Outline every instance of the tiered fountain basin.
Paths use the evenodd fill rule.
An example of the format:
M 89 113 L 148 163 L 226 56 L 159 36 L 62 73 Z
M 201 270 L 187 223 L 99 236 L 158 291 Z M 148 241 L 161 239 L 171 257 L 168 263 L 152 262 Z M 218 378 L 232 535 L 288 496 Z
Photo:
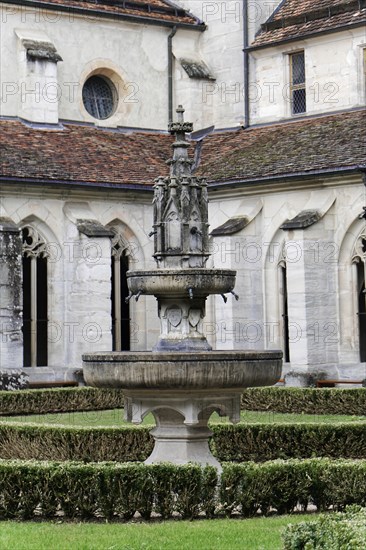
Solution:
M 83 355 L 83 367 L 84 377 L 88 385 L 99 387 L 110 387 L 119 388 L 124 391 L 125 401 L 125 420 L 139 424 L 150 411 L 154 416 L 157 426 L 151 432 L 155 440 L 155 448 L 146 463 L 163 462 L 167 461 L 179 464 L 194 462 L 213 465 L 220 470 L 221 466 L 211 453 L 208 442 L 211 432 L 206 424 L 213 412 L 229 417 L 230 421 L 236 423 L 240 421 L 240 407 L 241 393 L 245 387 L 272 385 L 280 379 L 282 364 L 282 351 L 235 351 L 188 352 L 107 352 Z
M 248 387 L 271 385 L 277 382 L 281 374 L 282 360 L 282 351 L 220 351 L 200 352 L 198 357 L 196 352 L 103 352 L 83 355 L 83 373 L 88 384 L 98 387 L 112 387 L 127 390 L 164 391 L 185 392 L 218 390 L 223 391 L 235 389 L 241 390 Z
M 188 295 L 188 289 L 192 289 L 192 297 L 206 297 L 212 294 L 225 294 L 234 290 L 236 271 L 232 270 L 195 268 L 183 269 L 165 269 L 155 270 L 140 270 L 127 273 L 128 284 L 130 292 L 134 295 L 141 294 L 153 295 L 159 297 L 170 297 Z

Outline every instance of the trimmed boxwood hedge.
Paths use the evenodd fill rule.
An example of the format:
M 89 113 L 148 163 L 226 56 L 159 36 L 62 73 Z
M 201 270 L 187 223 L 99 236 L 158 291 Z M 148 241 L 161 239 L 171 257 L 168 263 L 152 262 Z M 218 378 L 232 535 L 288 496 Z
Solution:
M 332 389 L 265 387 L 245 389 L 242 395 L 242 409 L 264 411 L 272 411 L 288 413 L 333 414 L 366 415 L 366 388 L 342 389 Z M 123 391 L 115 389 L 103 389 L 87 387 L 73 388 L 43 389 L 12 391 L 0 391 L 0 415 L 40 414 L 44 413 L 95 410 L 123 408 L 124 404 Z
M 56 517 L 91 519 L 95 517 L 129 519 L 137 512 L 145 519 L 149 519 L 153 512 L 164 518 L 177 514 L 183 518 L 192 518 L 204 513 L 209 517 L 234 514 L 249 517 L 260 511 L 264 514 L 275 509 L 279 514 L 292 512 L 299 504 L 304 511 L 310 503 L 322 511 L 332 507 L 338 511 L 350 504 L 366 505 L 366 460 L 354 461 L 321 459 L 295 460 L 285 461 L 280 460 L 259 464 L 251 462 L 241 464 L 224 464 L 219 487 L 216 468 L 190 464 L 183 466 L 168 464 L 145 465 L 141 464 L 95 463 L 84 464 L 75 462 L 0 461 L 0 518 L 29 519 L 35 517 L 52 518 Z
M 241 462 L 251 460 L 258 462 L 280 458 L 284 459 L 295 458 L 327 457 L 338 458 L 366 458 L 366 422 L 332 424 L 317 423 L 309 424 L 241 424 L 237 425 L 221 424 L 212 425 L 213 436 L 210 443 L 213 454 L 221 461 Z M 153 449 L 153 439 L 149 432 L 150 426 L 123 426 L 119 428 L 58 426 L 27 424 L 0 422 L 0 458 L 11 459 L 68 460 L 93 461 L 134 461 L 145 460 Z
M 88 387 L 79 387 L 77 388 L 39 389 L 30 390 L 8 391 L 0 391 L 0 415 L 4 416 L 52 413 L 77 411 L 100 410 L 123 408 L 124 404 L 123 394 L 120 390 L 114 389 L 103 389 Z
M 70 460 L 89 462 L 110 461 L 117 461 L 121 462 L 145 460 L 152 451 L 154 444 L 153 438 L 149 433 L 149 427 L 143 426 L 122 426 L 118 428 L 58 426 L 0 422 L 0 458 L 4 459 Z
M 257 388 L 248 388 L 242 393 L 241 408 L 243 409 L 259 411 L 272 411 L 284 413 L 329 414 L 360 415 L 366 415 L 366 388 L 343 389 L 339 388 L 302 388 L 280 387 L 261 387 Z

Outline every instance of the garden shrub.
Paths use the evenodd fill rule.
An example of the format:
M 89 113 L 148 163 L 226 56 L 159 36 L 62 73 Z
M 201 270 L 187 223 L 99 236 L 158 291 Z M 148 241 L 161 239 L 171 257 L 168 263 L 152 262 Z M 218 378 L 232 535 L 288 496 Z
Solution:
M 15 391 L 0 391 L 0 415 L 4 416 L 17 415 L 23 415 L 77 411 L 98 410 L 119 408 L 123 408 L 124 404 L 123 394 L 121 390 L 113 389 L 104 389 L 88 387 L 80 387 L 76 388 L 40 389 Z
M 242 409 L 262 411 L 273 411 L 287 413 L 327 414 L 366 415 L 366 388 L 343 389 L 329 388 L 316 389 L 312 388 L 263 387 L 245 389 L 242 395 Z M 0 415 L 7 416 L 12 415 L 53 413 L 62 412 L 96 410 L 123 408 L 124 404 L 123 392 L 118 389 L 106 389 L 87 387 L 42 389 L 14 391 L 0 391 Z
M 40 425 L 2 422 L 0 426 L 0 458 L 9 459 L 15 458 L 25 460 L 35 459 L 40 460 L 74 460 L 87 462 L 112 461 L 124 462 L 145 460 L 152 451 L 154 442 L 148 427 L 132 426 L 122 426 L 118 428 L 108 428 Z
M 212 449 L 219 460 L 240 462 L 252 460 L 257 462 L 271 460 L 278 458 L 308 458 L 319 456 L 338 458 L 366 458 L 366 422 L 336 423 L 335 424 L 315 423 L 302 424 L 298 423 L 266 423 L 233 425 L 229 424 L 219 424 L 211 426 L 213 432 Z
M 45 518 L 52 518 L 57 513 L 68 519 L 80 518 L 86 520 L 97 517 L 129 519 L 137 512 L 145 519 L 149 519 L 153 510 L 167 519 L 176 513 L 185 518 L 195 518 L 207 507 L 207 499 L 204 495 L 211 495 L 217 484 L 217 474 L 215 468 L 209 466 L 205 468 L 192 464 L 178 467 L 172 464 L 157 464 L 149 466 L 139 463 L 133 464 L 58 462 L 16 461 L 0 461 L 0 518 L 30 519 L 33 515 Z
M 237 515 L 248 518 L 260 511 L 264 514 L 275 511 L 280 514 L 290 513 L 300 505 L 305 511 L 309 503 L 321 509 L 343 510 L 349 504 L 366 506 L 366 460 L 335 460 L 318 458 L 302 460 L 279 460 L 262 463 L 251 462 L 240 464 L 224 463 L 220 482 L 215 468 L 208 466 L 204 468 L 194 463 L 181 466 L 170 464 L 112 463 L 108 462 L 94 463 L 37 461 L 0 461 L 0 518 L 7 519 L 53 518 L 61 515 L 66 519 L 80 519 L 87 520 L 98 517 L 128 520 L 137 512 L 146 520 L 154 513 L 166 518 L 178 515 L 182 518 L 194 518 L 205 512 L 208 517 Z
M 295 424 L 267 423 L 259 424 L 215 424 L 211 426 L 213 436 L 210 443 L 213 454 L 221 461 L 241 462 L 248 461 L 262 462 L 279 458 L 285 459 L 294 458 L 309 458 L 319 456 L 337 458 L 366 458 L 366 422 L 328 424 L 323 423 Z M 145 460 L 152 452 L 154 441 L 149 432 L 150 426 L 93 427 L 58 426 L 0 422 L 0 459 L 76 460 L 85 462 L 112 461 L 124 462 Z
M 338 512 L 320 516 L 316 521 L 304 522 L 297 524 L 288 525 L 282 535 L 284 543 L 284 550 L 315 550 L 319 549 L 326 550 L 359 550 L 366 547 L 366 509 L 355 506 L 349 506 L 344 513 Z
M 245 389 L 242 394 L 241 405 L 242 409 L 260 411 L 272 411 L 284 413 L 302 413 L 318 415 L 323 414 L 366 415 L 366 388 L 354 388 L 350 389 L 332 388 L 309 388 L 275 387 L 259 387 Z

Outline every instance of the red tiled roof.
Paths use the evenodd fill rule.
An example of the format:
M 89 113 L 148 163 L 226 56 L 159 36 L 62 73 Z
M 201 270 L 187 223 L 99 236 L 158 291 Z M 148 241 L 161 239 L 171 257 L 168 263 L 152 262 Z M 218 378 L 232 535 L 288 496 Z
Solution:
M 154 178 L 169 174 L 166 162 L 172 155 L 171 145 L 172 139 L 169 134 L 144 133 L 140 132 L 128 133 L 98 129 L 92 126 L 65 124 L 64 129 L 36 129 L 17 121 L 2 120 L 0 124 L 0 176 L 5 176 L 23 179 L 106 184 L 153 184 Z
M 162 22 L 185 25 L 194 26 L 204 29 L 205 27 L 201 21 L 180 7 L 164 0 L 146 0 L 144 1 L 136 0 L 40 0 L 35 0 L 37 4 L 44 5 L 45 9 L 59 9 L 60 11 L 71 10 L 94 12 L 91 14 L 98 17 L 98 13 L 112 16 L 119 16 L 127 18 L 132 17 L 142 18 L 142 22 Z M 22 0 L 10 0 L 10 2 L 25 6 L 30 5 L 34 5 L 34 1 Z M 6 0 L 0 0 L 0 3 L 6 2 Z
M 344 27 L 366 24 L 366 2 L 361 0 L 361 5 L 358 0 L 285 0 L 266 22 L 262 26 L 251 47 L 257 47 L 270 45 L 285 40 L 298 39 L 314 33 L 323 32 L 334 30 Z
M 360 110 L 285 123 L 219 134 L 212 134 L 205 139 L 201 150 L 202 162 L 198 171 L 199 175 L 204 176 L 211 182 L 232 181 L 248 181 L 292 174 L 355 167 L 361 165 L 366 166 L 366 110 Z
M 167 161 L 172 155 L 171 145 L 174 138 L 167 134 L 137 132 L 131 133 L 98 129 L 94 127 L 66 123 L 63 130 L 39 130 L 14 120 L 0 120 L 0 179 L 40 182 L 87 183 L 98 185 L 152 185 L 158 175 L 168 175 Z M 286 176 L 290 174 L 366 166 L 366 109 L 310 119 L 212 134 L 203 140 L 198 175 L 207 177 L 209 182 L 241 181 Z M 195 153 L 192 145 L 189 154 Z

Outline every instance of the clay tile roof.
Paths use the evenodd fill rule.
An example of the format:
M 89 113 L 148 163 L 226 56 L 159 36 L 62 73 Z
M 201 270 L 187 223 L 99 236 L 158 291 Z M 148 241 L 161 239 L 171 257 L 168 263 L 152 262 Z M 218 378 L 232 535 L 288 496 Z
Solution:
M 115 185 L 122 184 L 152 185 L 155 178 L 161 175 L 168 175 L 168 168 L 165 161 L 172 156 L 171 144 L 172 140 L 169 134 L 146 133 L 141 132 L 127 133 L 98 129 L 94 127 L 74 124 L 65 124 L 63 129 L 35 129 L 18 121 L 2 120 L 0 124 L 0 177 L 5 176 L 20 179 L 39 181 L 82 182 L 82 183 Z
M 65 124 L 63 129 L 36 129 L 15 120 L 0 120 L 0 180 L 42 183 L 81 183 L 99 186 L 120 186 L 150 188 L 156 177 L 168 175 L 167 161 L 172 155 L 172 138 L 169 134 L 141 132 L 127 132 L 98 129 L 92 126 Z M 299 174 L 345 169 L 351 169 L 366 165 L 366 110 L 359 110 L 316 118 L 212 134 L 203 139 L 201 146 L 200 164 L 196 174 L 207 177 L 209 183 L 263 180 Z M 189 155 L 194 156 L 193 143 Z
M 37 5 L 46 9 L 65 11 L 90 12 L 97 17 L 99 16 L 131 18 L 136 18 L 140 19 L 142 23 L 147 22 L 159 24 L 169 24 L 185 25 L 197 27 L 204 29 L 205 25 L 197 18 L 182 8 L 167 0 L 34 0 L 11 0 L 11 3 L 16 3 L 24 6 L 37 4 Z M 1 3 L 7 0 L 0 0 Z
M 198 171 L 199 175 L 207 177 L 209 183 L 233 181 L 252 181 L 258 179 L 268 179 L 290 175 L 354 168 L 360 166 L 366 167 L 366 110 L 360 110 L 292 122 L 282 123 L 231 132 L 212 134 L 204 140 L 201 153 L 202 162 Z
M 279 6 L 268 20 L 263 24 L 252 45 L 253 48 L 268 46 L 272 45 L 277 42 L 286 41 L 302 38 L 314 33 L 334 31 L 343 27 L 356 26 L 360 26 L 366 23 L 366 0 L 284 0 Z

